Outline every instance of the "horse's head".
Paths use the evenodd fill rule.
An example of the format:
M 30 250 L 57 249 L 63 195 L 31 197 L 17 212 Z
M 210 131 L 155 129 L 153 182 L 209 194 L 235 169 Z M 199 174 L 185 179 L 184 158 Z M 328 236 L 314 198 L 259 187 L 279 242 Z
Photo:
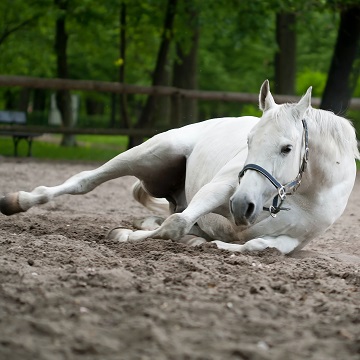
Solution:
M 230 201 L 231 212 L 237 225 L 247 225 L 255 223 L 258 216 L 266 206 L 272 210 L 277 206 L 272 203 L 273 199 L 277 202 L 282 200 L 282 191 L 290 191 L 286 186 L 292 187 L 293 191 L 298 184 L 293 184 L 293 181 L 299 178 L 299 172 L 302 176 L 301 167 L 305 167 L 307 147 L 307 133 L 306 122 L 302 122 L 306 112 L 311 105 L 311 88 L 309 88 L 304 97 L 296 104 L 277 105 L 270 91 L 269 83 L 266 79 L 260 90 L 259 105 L 263 114 L 258 124 L 253 128 L 248 137 L 248 155 L 244 167 L 239 176 L 240 183 Z M 278 211 L 271 212 L 273 216 Z

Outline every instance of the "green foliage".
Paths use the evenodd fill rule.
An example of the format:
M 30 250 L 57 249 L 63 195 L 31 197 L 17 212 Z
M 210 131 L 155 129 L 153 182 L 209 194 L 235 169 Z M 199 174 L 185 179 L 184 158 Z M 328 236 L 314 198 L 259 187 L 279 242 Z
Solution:
M 300 13 L 297 19 L 297 67 L 298 73 L 301 73 L 310 71 L 327 73 L 330 66 L 331 57 L 336 40 L 339 17 L 337 13 L 328 11 L 316 12 L 312 11 L 306 12 L 305 11 Z
M 356 84 L 353 94 L 353 97 L 355 97 L 359 98 L 360 96 L 360 82 L 359 80 Z
M 199 54 L 199 76 L 200 88 L 204 89 L 253 92 L 257 90 L 262 81 L 273 76 L 273 59 L 276 46 L 274 39 L 274 20 L 276 11 L 298 11 L 299 59 L 299 72 L 306 68 L 326 72 L 328 67 L 336 32 L 337 18 L 333 13 L 313 11 L 323 5 L 324 1 L 309 1 L 301 2 L 289 0 L 277 1 L 272 0 L 238 1 L 229 1 L 225 5 L 215 0 L 203 1 L 198 0 L 190 2 L 192 9 L 200 14 L 199 20 L 201 31 Z M 68 49 L 68 59 L 71 78 L 117 81 L 119 65 L 126 65 L 126 83 L 148 85 L 150 82 L 160 38 L 166 0 L 124 1 L 127 5 L 127 58 L 119 63 L 119 25 L 120 1 L 114 0 L 71 0 L 67 14 L 67 30 L 69 34 Z M 56 17 L 60 15 L 51 0 L 34 0 L 27 2 L 20 0 L 1 2 L 0 8 L 4 7 L 2 13 L 10 13 L 20 23 L 28 18 L 40 16 L 35 22 L 9 36 L 1 46 L 0 59 L 0 73 L 49 77 L 55 76 L 55 58 L 53 46 Z M 186 1 L 179 1 L 175 30 L 175 39 L 181 42 L 186 49 L 192 34 L 188 29 L 189 20 L 184 9 Z
M 260 117 L 262 113 L 258 106 L 256 105 L 248 104 L 250 105 L 245 105 L 242 107 L 241 116 L 246 116 L 244 115 L 251 116 Z
M 118 81 L 119 66 L 125 66 L 125 81 L 131 84 L 150 85 L 160 40 L 167 0 L 70 0 L 67 13 L 59 11 L 52 0 L 5 0 L 0 3 L 0 11 L 3 20 L 0 24 L 0 37 L 9 27 L 23 25 L 0 42 L 0 74 L 55 77 L 56 61 L 54 50 L 55 21 L 58 16 L 66 16 L 66 26 L 68 34 L 68 60 L 70 77 L 76 79 L 89 79 L 111 81 Z M 247 1 L 233 0 L 225 2 L 193 0 L 189 1 L 179 0 L 173 39 L 179 42 L 185 51 L 189 48 L 192 35 L 189 24 L 193 19 L 189 14 L 199 14 L 200 40 L 198 52 L 198 76 L 199 88 L 205 90 L 236 91 L 257 93 L 261 84 L 266 78 L 274 80 L 274 57 L 277 47 L 275 40 L 275 12 L 295 12 L 297 16 L 297 92 L 300 96 L 312 84 L 314 96 L 321 96 L 324 86 L 336 37 L 339 15 L 333 9 L 353 4 L 355 1 L 325 0 L 259 0 Z M 81 96 L 79 122 L 80 126 L 92 124 L 108 126 L 111 112 L 111 95 L 102 93 L 89 93 L 78 92 Z M 219 116 L 257 113 L 256 106 L 209 102 L 198 102 L 202 119 Z M 126 38 L 126 59 L 119 59 L 120 8 L 122 3 L 126 4 L 127 15 Z M 144 102 L 144 95 L 128 95 L 129 112 L 133 122 L 137 117 Z M 91 116 L 86 113 L 85 98 L 104 104 L 102 113 Z M 0 108 L 5 106 L 5 91 L 18 98 L 18 88 L 0 89 Z M 173 50 L 169 59 L 169 73 L 176 55 Z M 41 116 L 37 115 L 37 120 L 33 117 L 34 121 L 46 122 L 47 114 Z M 49 93 L 47 93 L 46 109 L 49 109 Z M 359 85 L 354 92 L 360 94 Z
M 309 70 L 303 72 L 299 74 L 297 78 L 296 91 L 297 95 L 303 95 L 310 86 L 312 86 L 312 96 L 317 97 L 321 97 L 326 84 L 327 75 L 318 71 L 313 71 Z

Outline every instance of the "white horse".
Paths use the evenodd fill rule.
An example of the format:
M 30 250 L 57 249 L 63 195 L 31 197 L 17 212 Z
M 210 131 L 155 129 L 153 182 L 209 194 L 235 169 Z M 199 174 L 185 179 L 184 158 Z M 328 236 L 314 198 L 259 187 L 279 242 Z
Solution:
M 133 193 L 136 200 L 150 208 L 157 208 L 164 202 L 154 198 L 166 198 L 171 214 L 165 221 L 141 222 L 138 231 L 119 228 L 112 229 L 109 236 L 120 241 L 135 241 L 147 238 L 171 239 L 196 244 L 206 241 L 213 241 L 220 248 L 235 251 L 252 251 L 273 247 L 286 254 L 298 249 L 323 232 L 343 213 L 355 181 L 356 171 L 355 158 L 359 158 L 355 133 L 349 121 L 330 112 L 311 108 L 311 87 L 297 104 L 277 105 L 270 92 L 269 84 L 266 80 L 260 90 L 260 108 L 263 112 L 262 117 L 220 118 L 190 125 L 157 135 L 144 143 L 117 156 L 97 169 L 82 172 L 70 178 L 61 185 L 50 187 L 40 186 L 29 192 L 20 191 L 8 194 L 0 200 L 0 209 L 3 214 L 8 215 L 27 210 L 35 205 L 45 203 L 62 194 L 84 194 L 108 180 L 127 175 L 134 175 L 140 180 L 134 185 Z

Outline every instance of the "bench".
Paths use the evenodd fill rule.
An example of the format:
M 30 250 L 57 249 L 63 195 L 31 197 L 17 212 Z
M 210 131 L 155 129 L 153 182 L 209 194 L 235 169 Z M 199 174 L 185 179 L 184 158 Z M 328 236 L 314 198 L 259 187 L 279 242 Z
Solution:
M 30 157 L 32 156 L 32 146 L 33 138 L 43 134 L 39 134 L 27 132 L 25 127 L 23 131 L 13 131 L 8 128 L 5 130 L 0 129 L 0 136 L 12 136 L 14 145 L 14 156 L 18 156 L 18 145 L 19 141 L 23 139 L 27 141 L 28 145 L 28 152 L 27 156 Z M 13 125 L 18 125 L 25 126 L 27 121 L 26 113 L 18 111 L 0 111 L 0 124 Z

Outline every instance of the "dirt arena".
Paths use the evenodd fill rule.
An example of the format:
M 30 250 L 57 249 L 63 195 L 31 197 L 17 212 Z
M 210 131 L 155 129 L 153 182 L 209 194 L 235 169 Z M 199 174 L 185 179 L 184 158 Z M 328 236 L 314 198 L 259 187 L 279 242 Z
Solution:
M 286 360 L 307 359 L 360 359 L 360 180 L 356 184 L 345 214 L 327 233 L 315 240 L 295 257 L 283 256 L 273 249 L 257 254 L 233 254 L 210 245 L 190 247 L 171 241 L 151 239 L 137 243 L 119 244 L 105 239 L 109 229 L 119 225 L 130 226 L 132 219 L 150 214 L 131 199 L 130 193 L 133 177 L 110 181 L 85 196 L 63 196 L 50 203 L 10 217 L 0 215 L 0 360 L 121 359 L 127 360 L 208 359 L 282 359 Z M 43 162 L 0 158 L 0 195 L 19 190 L 30 190 L 39 185 L 56 185 L 72 175 L 96 165 Z

